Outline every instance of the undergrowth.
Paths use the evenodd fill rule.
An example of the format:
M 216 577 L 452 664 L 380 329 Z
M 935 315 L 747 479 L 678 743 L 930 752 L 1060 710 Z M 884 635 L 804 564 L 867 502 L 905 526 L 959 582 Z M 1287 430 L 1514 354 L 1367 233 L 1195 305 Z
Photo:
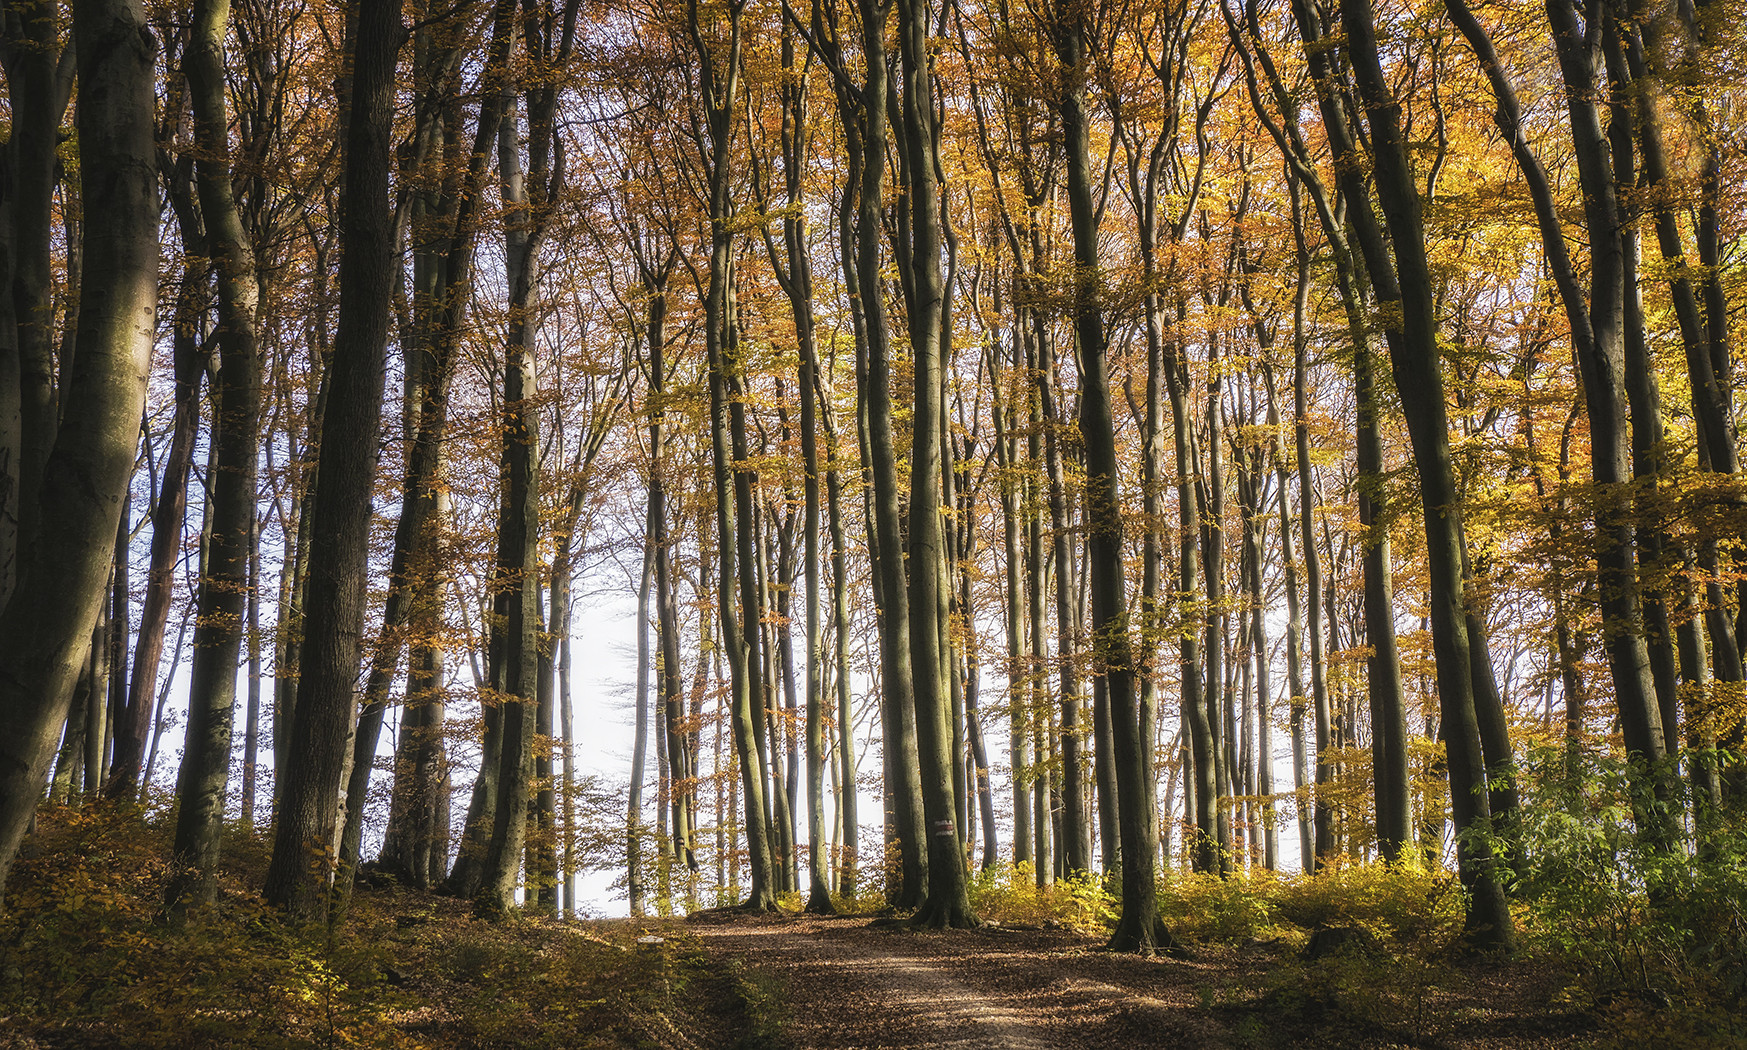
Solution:
M 47 808 L 12 873 L 0 930 L 0 1044 L 106 1048 L 385 1048 L 411 1050 L 518 1048 L 764 1046 L 773 1042 L 778 1018 L 769 992 L 707 958 L 694 938 L 677 926 L 558 922 L 524 916 L 496 926 L 472 919 L 467 903 L 400 889 L 358 890 L 347 924 L 336 934 L 288 927 L 253 892 L 265 867 L 265 844 L 240 827 L 231 829 L 220 900 L 176 930 L 159 921 L 159 903 L 168 871 L 168 828 L 132 809 L 96 805 L 82 810 Z M 661 934 L 658 943 L 638 944 L 645 931 Z
M 1117 914 L 1117 902 L 1096 875 L 1075 873 L 1042 886 L 1038 886 L 1034 867 L 1029 863 L 1009 864 L 1004 862 L 974 872 L 967 888 L 972 909 L 982 920 L 1010 926 L 1034 926 L 1057 925 L 1078 929 L 1101 929 L 1114 924 Z
M 1463 940 L 1464 892 L 1452 873 L 1418 866 L 1336 861 L 1312 876 L 1255 871 L 1229 876 L 1171 874 L 1159 886 L 1159 913 L 1178 938 L 1203 946 L 1262 947 L 1277 954 L 1243 1003 L 1209 1004 L 1284 1020 L 1305 1031 L 1349 1031 L 1419 1046 L 1443 1033 L 1486 1024 L 1486 1008 L 1464 998 L 1476 968 L 1507 967 L 1534 985 L 1547 1024 L 1584 1029 L 1586 1041 L 1600 1047 L 1747 1047 L 1747 816 L 1675 799 L 1690 813 L 1682 840 L 1672 849 L 1656 848 L 1637 830 L 1636 817 L 1647 805 L 1633 796 L 1646 781 L 1619 758 L 1584 754 L 1574 780 L 1568 755 L 1557 750 L 1531 754 L 1520 770 L 1521 807 L 1510 837 L 1496 836 L 1495 849 L 1513 858 L 1510 891 L 1520 950 L 1512 961 L 1474 957 Z M 1303 951 L 1316 929 L 1340 929 L 1345 946 L 1313 961 Z
M 1551 750 L 1530 756 L 1531 785 L 1522 806 L 1520 879 L 1514 887 L 1527 949 L 1562 964 L 1572 973 L 1566 996 L 1607 1018 L 1607 1046 L 1638 1046 L 1654 1040 L 1681 1046 L 1747 1046 L 1747 813 L 1715 810 L 1698 799 L 1685 841 L 1673 850 L 1656 850 L 1636 831 L 1632 801 L 1644 782 L 1622 759 L 1586 754 L 1573 781 L 1563 752 Z

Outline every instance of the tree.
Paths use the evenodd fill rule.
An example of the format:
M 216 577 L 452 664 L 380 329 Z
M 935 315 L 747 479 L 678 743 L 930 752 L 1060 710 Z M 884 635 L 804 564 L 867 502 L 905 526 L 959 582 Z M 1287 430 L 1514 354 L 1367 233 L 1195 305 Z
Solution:
M 158 217 L 153 135 L 153 71 L 157 48 L 141 6 L 128 0 L 78 0 L 73 9 L 80 93 L 76 116 L 81 150 L 81 192 L 84 205 L 107 220 L 84 226 L 84 280 L 68 378 L 57 399 L 67 422 L 54 430 L 44 450 L 40 480 L 22 485 L 17 505 L 24 525 L 18 531 L 18 576 L 0 617 L 0 890 L 31 820 L 107 588 L 121 507 L 132 466 L 155 327 L 158 268 Z M 42 440 L 49 420 L 39 418 L 28 440 Z M 20 196 L 19 203 L 46 205 L 45 197 Z M 52 33 L 52 28 L 36 24 L 32 33 Z
M 230 765 L 237 668 L 251 592 L 250 558 L 255 538 L 255 504 L 262 375 L 256 333 L 259 286 L 254 257 L 233 192 L 224 73 L 224 43 L 229 15 L 229 0 L 198 0 L 185 61 L 196 125 L 198 190 L 218 284 L 219 373 L 214 412 L 216 432 L 205 569 L 201 581 L 190 689 L 190 720 L 178 790 L 183 802 L 178 812 L 175 848 L 181 866 L 166 891 L 166 905 L 173 915 L 213 899 Z
M 386 346 L 396 250 L 389 187 L 391 117 L 398 54 L 405 37 L 399 0 L 362 0 L 346 49 L 351 61 L 351 89 L 345 119 L 345 187 L 339 218 L 345 250 L 340 266 L 341 303 L 328 396 L 321 427 L 321 464 L 315 490 L 310 543 L 320 554 L 311 560 L 297 696 L 286 774 L 265 888 L 266 899 L 302 921 L 327 921 L 330 866 L 337 855 L 336 810 L 360 650 L 375 441 L 380 425 Z

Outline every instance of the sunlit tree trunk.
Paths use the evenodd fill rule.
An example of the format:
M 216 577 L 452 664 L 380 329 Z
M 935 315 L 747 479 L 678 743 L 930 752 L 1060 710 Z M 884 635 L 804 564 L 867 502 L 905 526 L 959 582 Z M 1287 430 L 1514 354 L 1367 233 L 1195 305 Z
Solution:
M 178 866 L 166 891 L 166 907 L 174 915 L 214 899 L 230 763 L 238 661 L 249 600 L 262 371 L 256 342 L 257 278 L 253 253 L 233 194 L 228 144 L 224 44 L 229 18 L 229 0 L 197 0 L 185 60 L 198 144 L 197 187 L 218 283 L 218 352 L 220 365 L 214 399 L 213 473 L 207 480 L 212 518 L 200 590 L 192 659 L 187 740 L 178 788 L 180 801 L 174 847 Z
M 64 417 L 78 423 L 54 433 L 35 489 L 27 482 L 21 491 L 17 581 L 0 616 L 0 890 L 36 807 L 108 583 L 121 504 L 133 464 L 155 326 L 158 268 L 158 202 L 153 127 L 155 43 L 142 8 L 129 0 L 79 0 L 73 6 L 73 28 L 81 89 L 77 114 L 83 206 L 105 220 L 84 225 L 82 282 L 73 355 L 59 400 Z M 23 461 L 27 471 L 35 452 L 28 449 Z

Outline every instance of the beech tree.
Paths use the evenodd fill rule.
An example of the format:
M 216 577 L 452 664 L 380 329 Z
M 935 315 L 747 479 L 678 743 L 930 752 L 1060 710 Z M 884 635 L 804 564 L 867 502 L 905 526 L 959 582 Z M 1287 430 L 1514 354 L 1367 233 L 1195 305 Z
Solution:
M 0 611 L 0 876 L 39 804 L 156 807 L 155 754 L 183 747 L 167 914 L 181 920 L 210 898 L 226 819 L 273 825 L 267 898 L 300 919 L 340 921 L 355 881 L 383 877 L 465 896 L 482 915 L 573 914 L 580 868 L 624 865 L 633 912 L 669 913 L 715 899 L 763 913 L 797 893 L 814 913 L 865 906 L 870 879 L 918 925 L 975 925 L 973 862 L 1000 876 L 1121 887 L 1113 949 L 1168 949 L 1154 897 L 1162 868 L 1224 876 L 1370 860 L 1440 866 L 1450 834 L 1476 946 L 1511 945 L 1510 874 L 1535 871 L 1532 806 L 1623 812 L 1654 853 L 1676 858 L 1728 823 L 1741 795 L 1739 473 L 1732 390 L 1735 115 L 1705 70 L 1741 44 L 1715 7 L 1555 0 L 1532 16 L 1450 0 L 1428 13 L 1353 0 L 1209 5 L 649 2 L 286 9 L 203 0 L 167 30 L 160 74 L 141 11 L 96 0 L 60 5 L 17 0 L 0 11 L 9 120 L 0 188 Z M 630 769 L 577 769 L 567 741 L 616 714 L 571 679 L 609 590 L 638 594 Z M 1586 770 L 1617 758 L 1632 774 L 1623 810 Z
M 18 437 L 5 459 L 19 463 L 14 581 L 0 616 L 0 785 L 0 888 L 30 824 L 107 589 L 118 522 L 133 462 L 155 328 L 159 238 L 152 113 L 157 46 L 140 5 L 123 0 L 82 0 L 74 9 L 73 34 L 79 85 L 76 124 L 82 145 L 81 198 L 85 207 L 107 219 L 84 226 L 82 289 L 64 387 L 55 388 L 43 301 L 30 269 L 44 264 L 50 185 L 34 182 L 12 202 L 25 270 L 14 274 L 13 317 L 26 330 L 42 324 L 46 330 L 1 342 L 24 396 Z M 53 101 L 66 91 L 50 60 L 58 54 L 50 8 L 39 5 L 6 14 L 29 24 L 27 39 L 45 48 L 8 65 L 8 82 L 38 93 L 24 132 L 53 135 L 61 110 Z M 13 155 L 41 180 L 49 142 L 25 139 Z

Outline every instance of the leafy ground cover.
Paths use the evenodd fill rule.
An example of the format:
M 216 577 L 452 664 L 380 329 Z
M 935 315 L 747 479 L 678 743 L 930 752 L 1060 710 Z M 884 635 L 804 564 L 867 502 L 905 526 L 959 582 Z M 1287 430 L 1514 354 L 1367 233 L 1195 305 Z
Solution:
M 680 919 L 563 922 L 518 916 L 497 924 L 476 920 L 468 903 L 400 888 L 361 886 L 341 932 L 290 929 L 257 898 L 266 845 L 235 828 L 217 903 L 177 929 L 162 922 L 158 902 L 170 871 L 164 822 L 133 809 L 46 809 L 15 871 L 0 928 L 0 1048 L 640 1048 L 655 1050 L 965 1046 L 1070 1048 L 1175 1045 L 1217 1047 L 1523 1047 L 1744 1047 L 1741 851 L 1713 838 L 1705 851 L 1647 868 L 1628 840 L 1527 827 L 1534 850 L 1516 885 L 1521 948 L 1513 957 L 1474 955 L 1463 947 L 1461 889 L 1446 872 L 1369 864 L 1333 865 L 1317 876 L 1171 876 L 1160 884 L 1160 911 L 1187 950 L 1176 957 L 1140 958 L 1100 950 L 1117 906 L 1101 881 L 1082 877 L 1039 888 L 1031 868 L 998 866 L 973 879 L 972 902 L 986 924 L 976 931 L 920 933 L 876 912 L 877 896 L 841 902 L 841 918 L 747 917 L 727 908 Z
M 359 887 L 347 925 L 337 934 L 288 928 L 256 896 L 267 847 L 240 829 L 232 835 L 218 904 L 176 930 L 160 922 L 158 904 L 168 869 L 166 828 L 134 811 L 99 806 L 80 810 L 46 808 L 13 874 L 0 931 L 0 1048 L 390 1048 L 394 1050 L 630 1048 L 657 1050 L 761 1045 L 770 1029 L 771 998 L 748 977 L 702 951 L 697 939 L 682 928 L 616 921 L 569 923 L 523 918 L 495 925 L 475 920 L 468 903 L 406 890 Z M 650 932 L 663 938 L 658 944 L 638 944 Z

